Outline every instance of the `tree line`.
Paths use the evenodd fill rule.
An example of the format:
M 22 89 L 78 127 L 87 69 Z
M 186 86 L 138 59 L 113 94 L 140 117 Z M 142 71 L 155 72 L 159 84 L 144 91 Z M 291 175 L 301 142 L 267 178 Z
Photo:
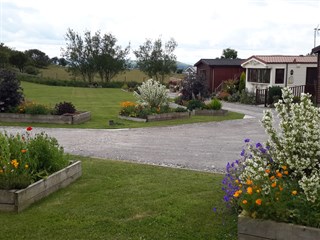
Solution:
M 82 35 L 69 28 L 65 36 L 66 45 L 61 50 L 61 58 L 55 57 L 51 59 L 43 52 L 37 49 L 33 49 L 22 52 L 14 50 L 6 46 L 2 42 L 0 45 L 0 68 L 4 68 L 10 65 L 15 66 L 21 72 L 26 72 L 26 66 L 30 66 L 38 68 L 44 68 L 51 64 L 58 64 L 65 67 L 73 76 L 81 76 L 84 81 L 93 82 L 97 74 L 102 82 L 109 82 L 116 75 L 126 70 L 131 66 L 128 57 L 130 50 L 130 43 L 124 48 L 117 44 L 117 38 L 109 33 L 101 34 L 100 30 L 93 34 L 89 31 L 85 31 Z M 172 38 L 165 43 L 159 38 L 153 41 L 148 38 L 137 50 L 133 50 L 137 63 L 138 68 L 151 78 L 154 78 L 159 81 L 163 82 L 166 75 L 176 71 L 176 58 L 174 51 L 177 46 L 177 42 Z

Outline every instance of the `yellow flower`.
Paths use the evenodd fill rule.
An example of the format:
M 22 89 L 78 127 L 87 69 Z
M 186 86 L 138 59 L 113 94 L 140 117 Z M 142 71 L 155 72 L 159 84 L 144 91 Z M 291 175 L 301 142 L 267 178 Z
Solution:
M 3 173 L 4 172 L 3 169 L 0 169 L 0 173 Z
M 253 192 L 253 191 L 252 187 L 248 187 L 247 190 L 247 192 L 250 196 Z
M 238 197 L 239 197 L 242 192 L 243 191 L 239 190 L 235 192 L 233 196 L 237 198 Z
M 283 165 L 282 168 L 283 170 L 287 170 L 287 166 Z
M 294 190 L 290 193 L 294 196 L 297 195 L 298 192 L 295 190 Z
M 25 164 L 25 169 L 28 169 L 29 167 L 29 165 L 27 164 Z
M 18 168 L 19 164 L 19 162 L 15 159 L 10 161 L 12 162 L 10 163 L 15 167 L 13 168 Z
M 242 202 L 243 204 L 247 204 L 247 200 L 243 200 Z
M 239 184 L 239 180 L 237 178 L 235 181 L 236 184 Z
M 257 199 L 255 202 L 256 204 L 260 206 L 262 204 L 262 200 L 261 199 Z
M 260 190 L 258 189 L 255 191 L 258 193 L 260 193 Z

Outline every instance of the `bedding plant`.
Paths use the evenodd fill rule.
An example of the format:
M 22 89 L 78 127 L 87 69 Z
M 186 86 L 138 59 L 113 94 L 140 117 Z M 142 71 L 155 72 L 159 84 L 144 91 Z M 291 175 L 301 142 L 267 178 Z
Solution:
M 26 187 L 32 183 L 53 173 L 63 168 L 68 165 L 68 161 L 65 157 L 63 148 L 60 146 L 55 138 L 49 136 L 43 132 L 34 134 L 32 132 L 32 127 L 27 127 L 26 132 L 22 134 L 10 135 L 6 133 L 0 133 L 0 189 L 21 189 Z
M 266 111 L 261 122 L 269 137 L 266 143 L 253 142 L 251 139 L 244 139 L 244 148 L 239 159 L 227 165 L 227 172 L 223 181 L 225 194 L 224 201 L 231 207 L 245 215 L 254 218 L 267 219 L 282 222 L 286 222 L 320 228 L 320 110 L 312 104 L 309 94 L 302 94 L 301 98 L 299 103 L 294 103 L 294 97 L 290 89 L 284 88 L 282 92 L 283 99 L 276 103 L 275 107 L 280 120 L 279 127 L 274 127 L 274 118 L 271 111 Z

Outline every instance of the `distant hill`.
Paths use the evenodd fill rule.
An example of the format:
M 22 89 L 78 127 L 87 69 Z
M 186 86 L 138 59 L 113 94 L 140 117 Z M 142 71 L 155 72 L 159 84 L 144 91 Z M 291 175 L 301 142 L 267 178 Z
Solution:
M 177 66 L 177 69 L 181 69 L 183 70 L 188 67 L 191 66 L 192 66 L 192 65 L 184 63 L 178 61 L 176 62 Z M 130 68 L 131 69 L 136 69 L 137 67 L 136 60 L 129 60 L 129 63 L 128 61 Z

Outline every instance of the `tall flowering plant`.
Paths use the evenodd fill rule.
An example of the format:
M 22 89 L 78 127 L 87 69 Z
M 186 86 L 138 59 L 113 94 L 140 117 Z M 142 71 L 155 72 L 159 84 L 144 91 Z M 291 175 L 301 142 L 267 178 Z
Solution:
M 244 214 L 256 218 L 270 219 L 278 221 L 289 222 L 316 227 L 320 227 L 320 109 L 312 105 L 309 94 L 303 94 L 299 103 L 293 103 L 293 96 L 291 90 L 285 88 L 282 90 L 283 98 L 275 106 L 280 120 L 279 129 L 273 126 L 274 119 L 271 111 L 266 111 L 262 120 L 262 124 L 269 136 L 268 140 L 265 144 L 259 143 L 255 143 L 249 139 L 245 140 L 244 148 L 240 154 L 240 158 L 234 162 L 227 165 L 227 173 L 223 182 L 226 202 Z

